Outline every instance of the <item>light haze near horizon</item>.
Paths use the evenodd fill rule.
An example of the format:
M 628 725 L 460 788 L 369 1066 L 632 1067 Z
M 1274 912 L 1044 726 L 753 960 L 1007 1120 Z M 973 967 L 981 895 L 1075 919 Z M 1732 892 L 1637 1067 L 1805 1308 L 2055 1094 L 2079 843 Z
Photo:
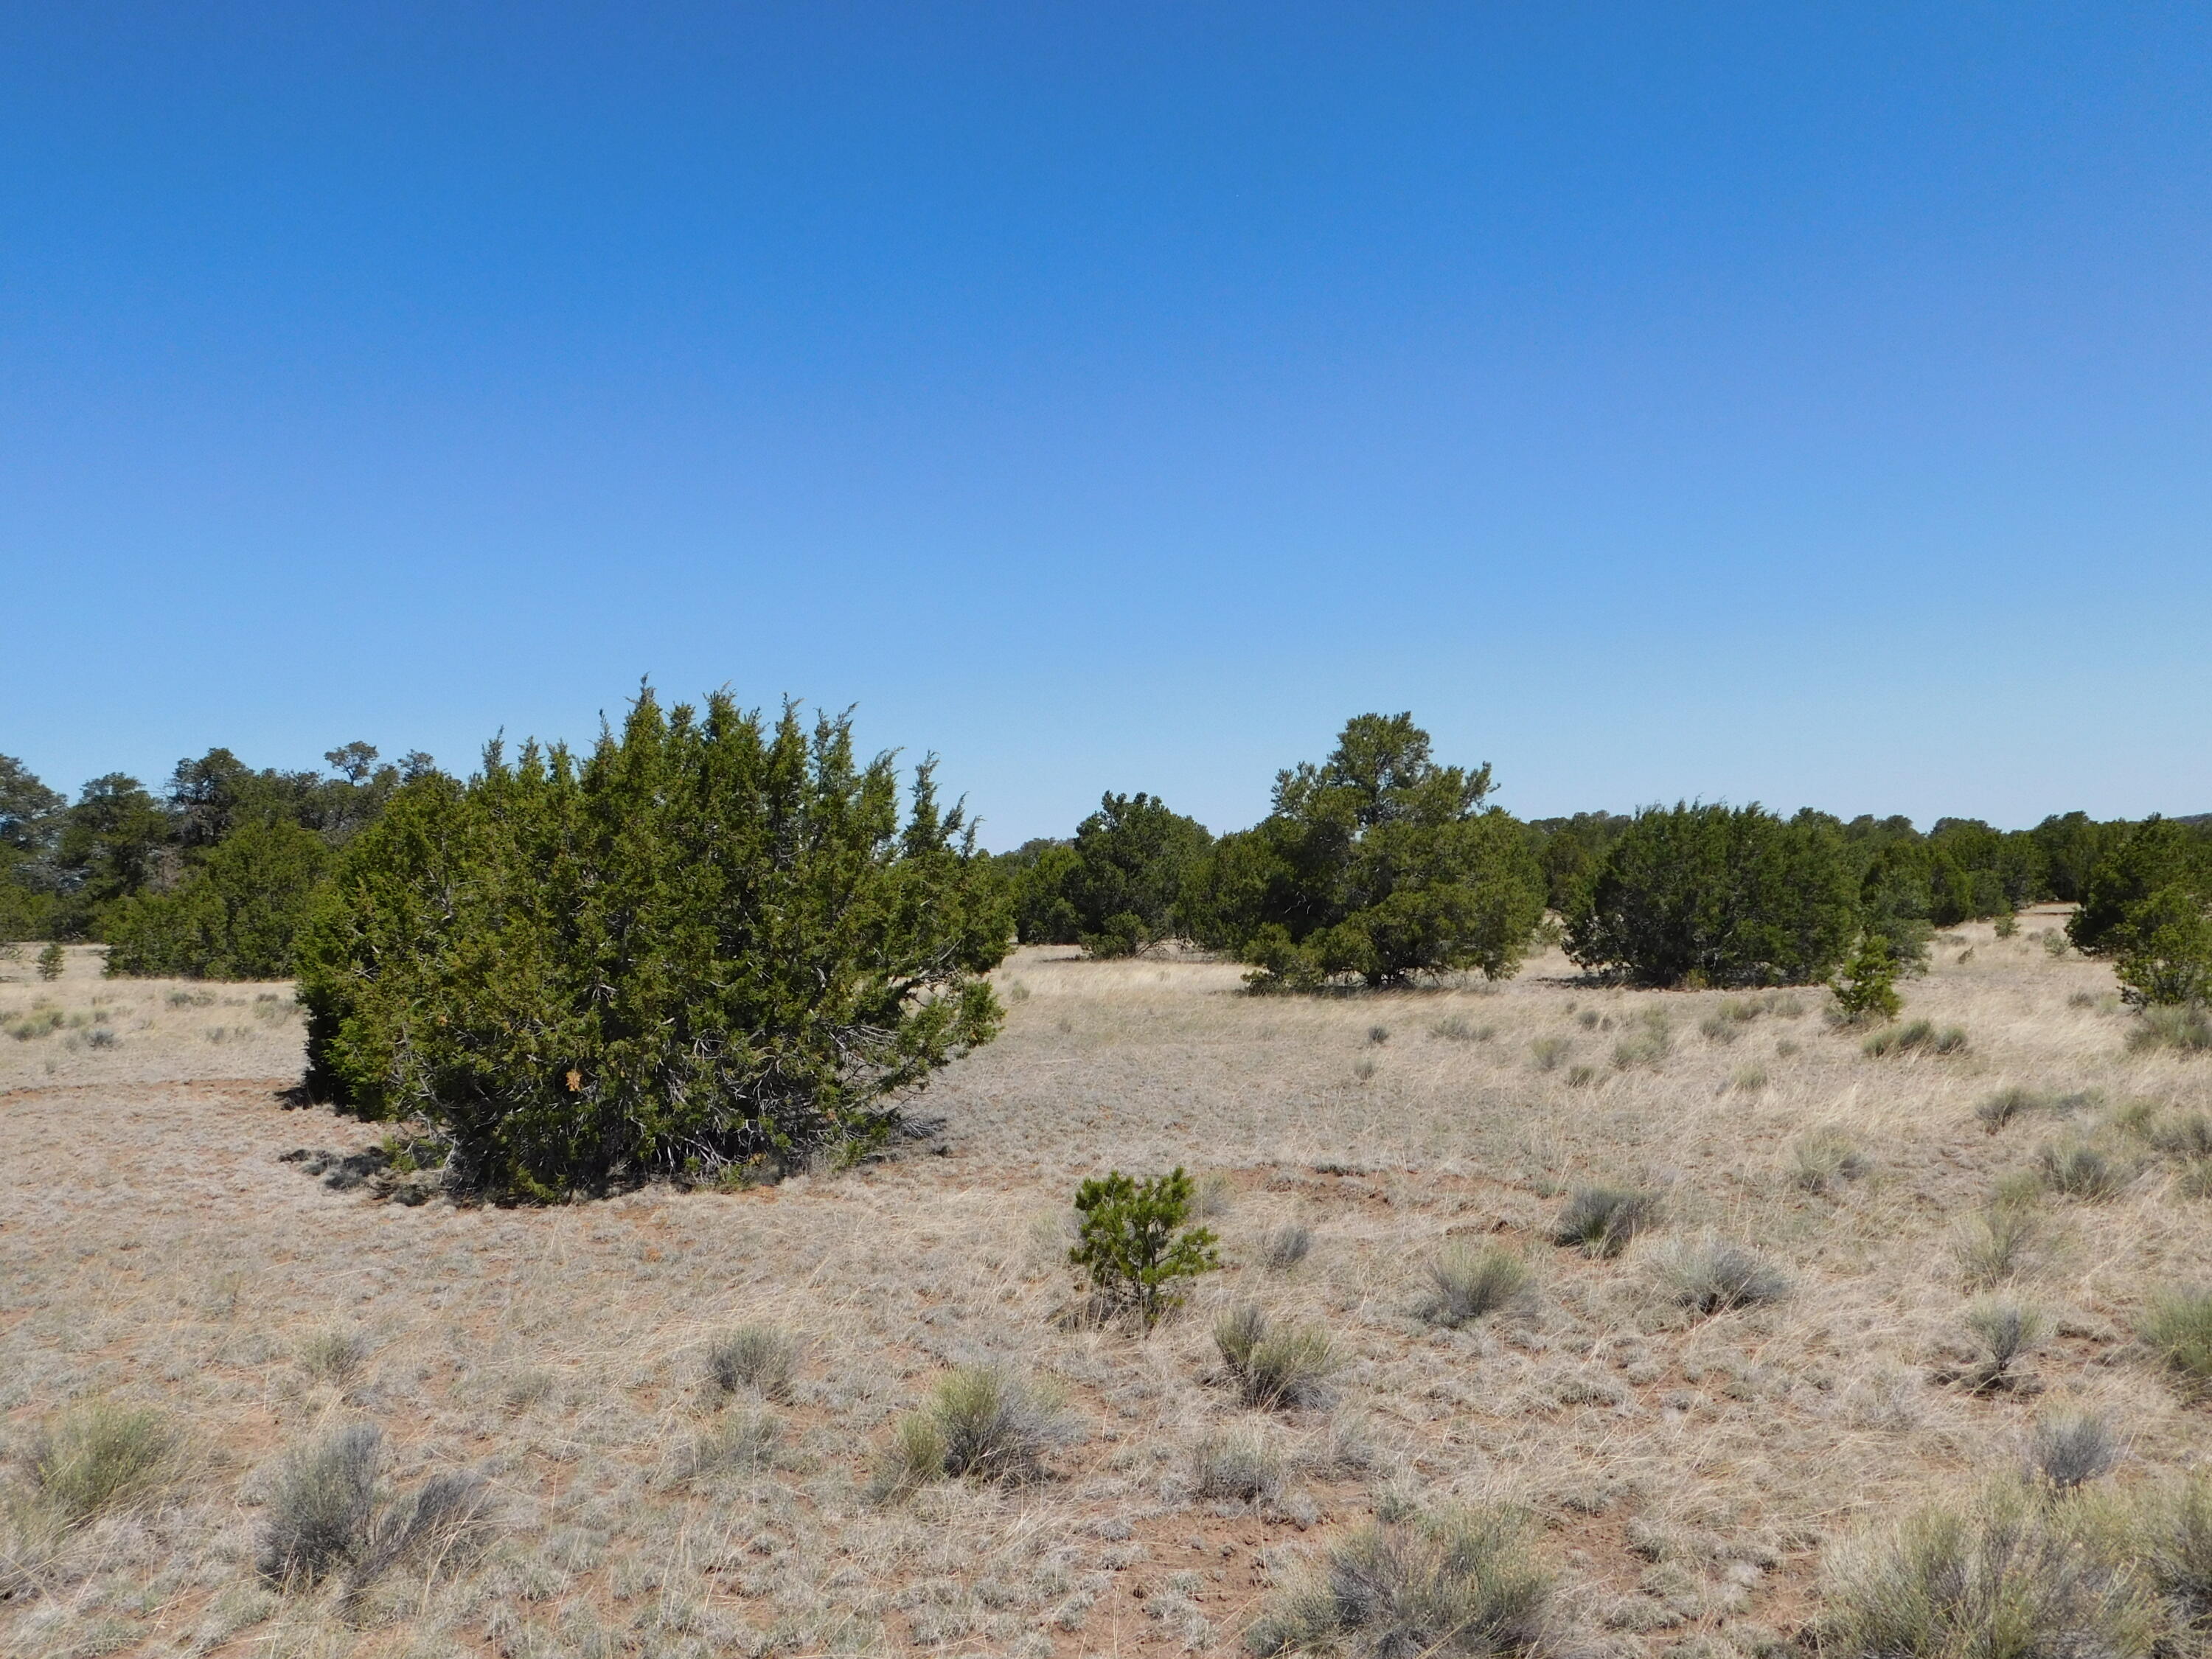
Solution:
M 1218 831 L 1259 817 L 1277 768 L 1322 756 L 1347 715 L 1412 708 L 1448 761 L 1495 763 L 1502 805 L 1530 817 L 1690 797 L 2021 824 L 2076 806 L 2104 817 L 2212 811 L 2212 15 L 2199 8 L 1045 5 L 155 7 L 14 8 L 0 31 L 0 745 L 61 788 L 120 768 L 157 787 L 178 758 L 222 744 L 256 766 L 307 767 L 351 738 L 467 769 L 493 732 L 587 741 L 647 674 L 670 701 L 726 684 L 745 703 L 855 704 L 862 746 L 937 751 L 997 848 L 1071 830 L 1103 789 L 1152 791 Z

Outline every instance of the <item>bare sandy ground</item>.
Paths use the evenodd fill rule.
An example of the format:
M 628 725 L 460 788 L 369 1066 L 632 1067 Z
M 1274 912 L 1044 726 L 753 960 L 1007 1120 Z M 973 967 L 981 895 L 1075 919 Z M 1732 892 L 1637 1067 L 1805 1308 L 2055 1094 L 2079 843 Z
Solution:
M 1252 1000 L 1229 967 L 1186 961 L 1099 964 L 1026 951 L 1000 972 L 1008 1030 L 921 1097 L 942 1137 L 898 1160 L 732 1194 L 661 1191 L 543 1211 L 399 1205 L 328 1187 L 284 1153 L 366 1146 L 378 1131 L 281 1102 L 298 1072 L 301 1035 L 284 988 L 101 981 L 87 952 L 52 987 L 15 963 L 0 983 L 0 1029 L 51 1006 L 60 1026 L 0 1041 L 0 1374 L 19 1589 L 0 1609 L 8 1653 L 890 1653 L 1057 1655 L 1232 1650 L 1274 1583 L 1376 1509 L 1499 1499 L 1528 1507 L 1584 1643 L 1622 1653 L 1763 1653 L 1805 1619 L 1821 1548 L 1856 1522 L 2017 1465 L 2035 1414 L 2063 1401 L 2105 1410 L 2129 1439 L 2123 1482 L 2203 1458 L 2209 1424 L 2134 1346 L 2133 1322 L 2155 1291 L 2212 1276 L 2212 1202 L 2189 1198 L 2143 1128 L 2212 1105 L 2212 1061 L 2128 1050 L 2108 968 L 2043 948 L 2053 917 L 2030 915 L 2015 940 L 1963 929 L 1908 991 L 1909 1012 L 1966 1030 L 1963 1054 L 1872 1058 L 1803 991 L 1721 1021 L 1722 995 L 1592 990 L 1554 953 L 1504 987 L 1325 1000 Z M 356 1604 L 266 1586 L 253 1567 L 273 1474 L 284 1452 L 356 1421 L 384 1429 L 395 1491 L 442 1468 L 481 1472 L 498 1506 L 489 1552 L 462 1571 L 390 1574 Z M 1082 1176 L 1182 1165 L 1208 1176 L 1227 1267 L 1152 1338 L 1067 1325 L 1066 1201 Z M 875 1450 L 947 1366 L 981 1359 L 1057 1388 L 1072 1431 L 1042 1483 L 1009 1491 L 950 1484 L 890 1505 L 868 1494 Z M 2027 1388 L 1980 1395 L 1938 1382 L 1969 1353 L 1960 1240 L 1997 1181 L 2069 1136 L 2106 1149 L 2127 1178 L 2106 1200 L 2044 1198 L 2036 1245 L 2008 1289 L 2048 1315 Z M 185 1435 L 185 1454 L 158 1498 L 40 1545 L 25 1528 L 26 1450 L 57 1414 L 99 1399 L 157 1407 Z M 1327 1328 L 1341 1359 L 1326 1404 L 1286 1414 L 1244 1412 L 1216 1376 L 1212 1315 L 1244 1299 Z M 1419 1317 L 1425 1264 L 1454 1237 L 1524 1249 L 1537 1279 L 1533 1306 L 1452 1332 Z M 1700 1318 L 1666 1294 L 1666 1252 L 1711 1236 L 1748 1243 L 1788 1277 L 1773 1304 Z M 787 1404 L 725 1403 L 702 1375 L 707 1344 L 738 1323 L 763 1319 L 804 1338 L 798 1386 Z M 1595 1181 L 1661 1193 L 1666 1224 L 1616 1260 L 1590 1260 L 1547 1240 L 1565 1191 Z M 1281 1490 L 1250 1506 L 1194 1496 L 1197 1449 L 1227 1427 L 1250 1432 L 1280 1458 Z M 1811 1191 L 1796 1180 L 1799 1142 L 1833 1129 L 1873 1161 L 1865 1177 Z M 757 1456 L 702 1476 L 690 1454 L 737 1411 L 771 1419 Z M 2088 1099 L 1986 1132 L 1975 1104 L 2014 1083 Z M 1287 1273 L 1259 1266 L 1260 1241 L 1293 1222 L 1311 1229 L 1312 1253 Z M 1658 1012 L 1664 1052 L 1636 1052 Z

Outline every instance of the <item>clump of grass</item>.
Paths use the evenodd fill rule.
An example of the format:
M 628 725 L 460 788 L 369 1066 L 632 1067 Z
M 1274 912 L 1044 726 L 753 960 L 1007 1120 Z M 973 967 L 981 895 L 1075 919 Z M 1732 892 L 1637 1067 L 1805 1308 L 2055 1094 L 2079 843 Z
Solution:
M 1787 1277 L 1763 1257 L 1742 1244 L 1709 1235 L 1698 1240 L 1680 1242 L 1660 1255 L 1657 1271 L 1669 1300 L 1707 1316 L 1739 1308 L 1773 1302 L 1788 1294 Z
M 1290 1223 L 1273 1229 L 1262 1242 L 1259 1255 L 1260 1264 L 1267 1271 L 1276 1273 L 1288 1272 L 1306 1258 L 1312 1246 L 1312 1231 L 1304 1224 Z
M 2212 1632 L 2212 1475 L 2198 1469 L 2179 1479 L 2142 1490 L 2126 1508 L 2124 1516 L 2128 1552 L 2169 1607 L 2176 1630 L 2200 1639 Z M 2172 1649 L 2177 1653 L 2189 1650 L 2177 1641 Z
M 1527 1297 L 1530 1279 L 1528 1267 L 1517 1252 L 1495 1243 L 1477 1249 L 1454 1240 L 1427 1267 L 1429 1285 L 1419 1307 L 1420 1316 L 1430 1323 L 1456 1328 Z
M 1589 1185 L 1575 1188 L 1553 1224 L 1551 1237 L 1556 1244 L 1577 1246 L 1594 1258 L 1618 1256 L 1636 1236 L 1656 1224 L 1659 1207 L 1656 1195 L 1647 1192 Z
M 1278 1595 L 1251 1628 L 1247 1646 L 1258 1659 L 1295 1651 L 1334 1652 L 1390 1656 L 1455 1655 L 1476 1659 L 1532 1654 L 1545 1646 L 1553 1579 L 1531 1556 L 1524 1523 L 1506 1511 L 1487 1509 L 1447 1513 L 1428 1519 L 1371 1522 L 1333 1546 L 1317 1575 Z
M 1390 1035 L 1389 1030 L 1386 1025 L 1376 1024 L 1370 1026 L 1366 1035 L 1368 1044 L 1378 1046 L 1387 1043 Z
M 1829 1563 L 1818 1650 L 1858 1659 L 1952 1659 L 1972 1654 L 1989 1659 L 2060 1659 L 2062 1656 L 2142 1656 L 2151 1651 L 2160 1622 L 2157 1607 L 2138 1574 L 2088 1538 L 2078 1505 L 2040 1505 L 2016 1486 L 1995 1488 L 1975 1513 L 1935 1506 L 1844 1546 Z
M 1795 1184 L 1808 1191 L 1826 1192 L 1842 1184 L 1863 1178 L 1872 1169 L 1872 1162 L 1840 1128 L 1830 1127 L 1811 1131 L 1799 1138 L 1794 1146 L 1795 1168 L 1793 1177 Z
M 2139 1051 L 2168 1048 L 2182 1054 L 2212 1053 L 2212 1010 L 2200 1005 L 2146 1007 L 2140 1012 L 2139 1022 L 2128 1036 L 2128 1048 Z
M 2105 1475 L 2118 1463 L 2121 1446 L 2108 1419 L 2094 1410 L 2061 1407 L 2040 1414 L 2029 1438 L 2027 1460 L 2030 1477 L 2057 1491 L 2073 1491 Z
M 1992 1135 L 2021 1116 L 2039 1113 L 2065 1116 L 2093 1103 L 2094 1097 L 2087 1091 L 2062 1094 L 2014 1085 L 1993 1093 L 1977 1104 L 1974 1115 Z
M 1885 1028 L 1868 1036 L 1861 1047 L 1869 1057 L 1924 1054 L 1947 1057 L 1965 1052 L 1968 1047 L 1968 1036 L 1960 1027 L 1937 1028 L 1932 1022 L 1922 1019 Z
M 263 1576 L 287 1587 L 312 1585 L 361 1554 L 367 1547 L 375 1512 L 376 1486 L 382 1458 L 382 1433 L 371 1425 L 346 1427 L 289 1458 L 270 1497 L 259 1563 Z
M 180 1442 L 167 1417 L 153 1410 L 95 1400 L 73 1407 L 49 1426 L 33 1442 L 28 1468 L 37 1493 L 64 1527 L 81 1525 L 102 1511 L 140 1503 L 157 1494 L 175 1473 Z
M 1460 1014 L 1453 1014 L 1434 1024 L 1430 1028 L 1432 1035 L 1446 1041 L 1481 1042 L 1491 1041 L 1495 1036 L 1495 1025 L 1474 1024 Z
M 1750 1064 L 1737 1068 L 1731 1075 L 1730 1086 L 1741 1092 L 1752 1093 L 1764 1090 L 1769 1084 L 1769 1076 L 1765 1067 L 1756 1064 Z
M 939 1378 L 926 1407 L 902 1420 L 879 1463 L 874 1487 L 879 1498 L 902 1495 L 928 1481 L 953 1477 L 1019 1486 L 1042 1478 L 1046 1454 L 1068 1437 L 1057 1398 L 994 1366 L 957 1367 Z
M 8 1036 L 17 1041 L 33 1041 L 50 1035 L 64 1025 L 65 1017 L 61 1010 L 49 1006 L 37 1007 L 8 1023 L 5 1028 Z
M 2073 1197 L 2093 1200 L 2106 1200 L 2118 1192 L 2125 1182 L 2125 1174 L 2100 1150 L 2083 1142 L 2047 1143 L 2039 1151 L 2038 1163 L 2044 1182 L 2052 1191 Z
M 1536 1038 L 1531 1044 L 1531 1054 L 1537 1070 L 1547 1073 L 1556 1070 L 1571 1049 L 1571 1043 L 1567 1039 L 1553 1036 Z
M 1319 1404 L 1324 1399 L 1327 1379 L 1336 1368 L 1336 1357 L 1327 1333 L 1316 1327 L 1297 1323 L 1276 1324 L 1259 1306 L 1246 1304 L 1227 1310 L 1216 1322 L 1213 1336 L 1224 1368 L 1246 1405 L 1259 1409 L 1295 1409 Z
M 1583 1088 L 1591 1086 L 1597 1079 L 1597 1072 L 1594 1066 L 1585 1064 L 1577 1064 L 1569 1067 L 1565 1078 L 1566 1085 L 1571 1088 Z
M 2152 1145 L 2161 1152 L 2189 1162 L 2212 1158 L 2212 1116 L 2197 1111 L 2184 1117 L 2153 1127 L 2148 1133 Z
M 170 990 L 164 1000 L 169 1006 L 174 1008 L 196 1007 L 212 1006 L 217 1000 L 212 993 L 181 988 Z
M 2021 1366 L 2040 1337 L 2044 1328 L 2042 1313 L 2032 1305 L 2008 1298 L 1984 1297 L 1969 1308 L 1965 1322 L 1978 1346 L 1976 1360 L 1964 1379 L 1973 1392 L 1999 1392 L 2016 1388 L 2023 1379 Z
M 1228 1214 L 1232 1206 L 1236 1194 L 1234 1183 L 1226 1171 L 1212 1170 L 1200 1176 L 1194 1182 L 1190 1208 L 1191 1214 L 1204 1219 L 1218 1219 Z
M 782 1401 L 789 1399 L 799 1359 L 798 1342 L 787 1333 L 771 1325 L 754 1323 L 739 1327 L 711 1346 L 707 1355 L 708 1375 L 714 1387 L 726 1395 L 748 1389 L 765 1400 Z
M 313 1334 L 301 1344 L 297 1356 L 301 1369 L 316 1380 L 341 1386 L 358 1372 L 369 1351 L 367 1338 L 360 1332 L 332 1328 Z
M 2016 1198 L 1999 1197 L 1964 1224 L 1955 1244 L 1955 1255 L 1968 1285 L 1987 1286 L 1999 1284 L 2021 1272 L 2041 1236 L 2042 1224 L 2031 1203 Z
M 1672 1051 L 1671 1025 L 1663 1009 L 1644 1009 L 1638 1022 L 1640 1029 L 1615 1044 L 1613 1059 L 1615 1067 L 1622 1070 L 1658 1066 Z
M 2166 1292 L 2155 1300 L 2141 1328 L 2143 1341 L 2185 1389 L 2195 1395 L 2212 1393 L 2212 1290 L 2193 1289 Z
M 1193 1448 L 1191 1474 L 1193 1495 L 1200 1499 L 1249 1504 L 1274 1498 L 1280 1492 L 1285 1474 L 1284 1458 L 1265 1437 L 1249 1429 L 1238 1428 L 1207 1435 Z
M 2069 952 L 2069 942 L 2062 932 L 2048 931 L 2041 934 L 2043 945 L 2046 954 L 2055 960 L 2064 958 Z
M 1376 1074 L 1378 1068 L 1375 1060 L 1363 1058 L 1353 1065 L 1352 1073 L 1355 1079 L 1363 1084 L 1371 1081 Z
M 678 1480 L 699 1480 L 726 1473 L 755 1473 L 770 1463 L 781 1435 L 781 1425 L 771 1413 L 757 1408 L 730 1411 L 716 1418 L 708 1428 L 693 1438 L 678 1458 L 675 1473 Z

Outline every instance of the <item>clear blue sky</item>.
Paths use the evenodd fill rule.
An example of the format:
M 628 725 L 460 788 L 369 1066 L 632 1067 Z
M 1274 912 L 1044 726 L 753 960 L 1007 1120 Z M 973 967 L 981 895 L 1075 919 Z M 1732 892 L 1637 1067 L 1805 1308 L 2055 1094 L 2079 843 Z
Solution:
M 2021 823 L 2076 805 L 2102 815 L 2212 810 L 2212 12 L 2199 5 L 927 4 L 14 5 L 0 14 L 0 743 L 59 786 L 227 744 L 256 764 L 307 765 L 349 738 L 465 764 L 492 731 L 586 738 L 647 673 L 665 691 L 856 703 L 865 744 L 939 750 L 998 845 L 1070 829 L 1103 787 L 1154 790 L 1220 830 L 1256 818 L 1275 768 L 1321 752 L 1349 714 L 1413 708 L 1450 759 L 1495 763 L 1505 805 L 1528 816 L 1689 796 Z

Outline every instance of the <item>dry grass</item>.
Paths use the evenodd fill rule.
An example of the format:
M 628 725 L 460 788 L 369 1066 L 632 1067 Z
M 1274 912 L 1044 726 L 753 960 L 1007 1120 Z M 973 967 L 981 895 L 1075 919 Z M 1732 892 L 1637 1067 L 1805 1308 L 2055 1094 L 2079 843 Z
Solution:
M 1906 1017 L 1971 1033 L 1964 1053 L 1861 1053 L 1862 1034 L 1826 1029 L 1814 999 L 1723 1015 L 1720 994 L 1592 990 L 1551 954 L 1506 987 L 1312 1000 L 1243 997 L 1235 968 L 1181 959 L 1095 964 L 1024 951 L 1006 1035 L 931 1091 L 947 1150 L 737 1194 L 668 1193 L 538 1211 L 407 1207 L 329 1186 L 284 1152 L 358 1151 L 377 1131 L 280 1103 L 298 1071 L 299 1029 L 259 988 L 102 983 L 82 953 L 61 982 L 0 981 L 0 1024 L 46 1002 L 63 1018 L 45 1036 L 0 1039 L 0 1408 L 7 1412 L 0 1637 L 9 1654 L 83 1659 L 107 1651 L 356 1656 L 885 1652 L 1047 1656 L 1235 1650 L 1257 1620 L 1340 1556 L 1377 1607 L 1425 1606 L 1425 1518 L 1527 1511 L 1527 1563 L 1557 1587 L 1551 1610 L 1590 1651 L 1759 1653 L 1810 1621 L 1828 1546 L 1935 1505 L 1960 1508 L 2027 1456 L 2039 1413 L 2095 1413 L 2128 1454 L 2081 1496 L 2161 1492 L 2204 1443 L 2189 1322 L 2154 1317 L 2212 1261 L 2212 1206 L 2183 1191 L 2212 1060 L 2171 1045 L 2133 1048 L 2105 965 L 2043 950 L 1966 928 L 1975 953 L 1908 985 Z M 1218 1177 L 1225 1269 L 1151 1338 L 1072 1322 L 1064 1215 L 1080 1176 L 1182 1165 Z M 871 1495 L 878 1458 L 951 1372 L 975 1365 L 1059 1395 L 1063 1423 L 1018 1481 L 940 1479 L 888 1505 Z M 354 1424 L 382 1431 L 367 1542 L 312 1589 L 282 1589 L 259 1571 L 270 1514 L 293 1459 Z M 155 1413 L 178 1436 L 161 1476 L 67 1528 L 36 1527 L 38 1433 L 91 1406 Z M 2041 1139 L 2082 1128 L 2048 1115 L 1991 1135 L 1976 1105 L 2013 1087 L 2153 1105 L 2142 1121 L 2158 1169 L 2094 1203 L 2051 1194 L 2035 1160 Z M 1999 1293 L 2044 1314 L 2028 1388 L 1929 1387 L 1931 1371 L 1983 1360 L 1958 1240 L 1978 1217 L 2033 1215 Z M 1263 1415 L 1216 1381 L 1215 1317 L 1249 1301 L 1329 1340 L 1327 1402 Z M 1654 1290 L 1672 1243 L 1747 1240 L 1790 1294 L 1711 1316 Z M 1435 1262 L 1496 1245 L 1539 1269 L 1526 1305 L 1455 1328 L 1419 1318 Z M 1552 1224 L 1577 1188 L 1657 1194 L 1663 1225 L 1614 1258 L 1550 1247 Z M 716 1345 L 752 1326 L 804 1345 L 787 1382 L 722 1389 Z M 474 1542 L 380 1555 L 422 1503 L 466 1492 Z M 1664 1012 L 1672 1046 L 1612 1066 L 1614 1047 L 1656 1030 Z M 93 997 L 116 1047 L 67 1046 L 94 1026 Z

